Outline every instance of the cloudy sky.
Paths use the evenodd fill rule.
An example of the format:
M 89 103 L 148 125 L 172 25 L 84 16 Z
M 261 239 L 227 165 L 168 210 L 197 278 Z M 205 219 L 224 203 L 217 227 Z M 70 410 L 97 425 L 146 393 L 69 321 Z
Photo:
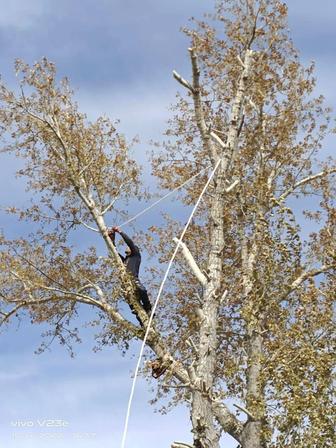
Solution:
M 198 17 L 212 6 L 211 0 L 0 0 L 1 12 L 0 18 L 1 74 L 9 85 L 14 86 L 13 62 L 17 57 L 33 63 L 44 55 L 57 64 L 59 74 L 69 76 L 81 107 L 92 118 L 104 113 L 121 120 L 121 129 L 130 136 L 140 135 L 142 142 L 137 149 L 139 159 L 144 159 L 148 139 L 159 137 L 165 125 L 169 104 L 173 101 L 177 86 L 171 76 L 173 68 L 187 77 L 189 72 L 187 53 L 188 43 L 179 30 L 191 15 Z M 77 349 L 77 356 L 72 360 L 62 348 L 55 345 L 50 352 L 38 356 L 33 353 L 39 344 L 41 329 L 31 327 L 25 321 L 20 328 L 12 327 L 0 337 L 1 362 L 0 367 L 0 446 L 11 448 L 44 448 L 47 442 L 49 448 L 93 448 L 104 447 L 117 448 L 120 444 L 124 417 L 131 384 L 131 376 L 136 360 L 130 357 L 122 358 L 116 350 L 110 349 L 93 354 L 94 342 L 91 331 L 84 329 L 82 335 L 83 342 Z M 318 91 L 324 94 L 333 106 L 336 99 L 334 84 L 336 32 L 335 28 L 336 4 L 334 0 L 291 0 L 288 2 L 292 35 L 305 63 L 314 59 L 317 65 Z M 173 440 L 191 441 L 190 430 L 187 413 L 181 408 L 166 416 L 159 416 L 147 402 L 152 398 L 148 385 L 140 380 L 137 388 L 130 424 L 127 448 L 168 447 Z M 1 156 L 0 205 L 24 202 L 24 185 L 15 179 L 14 172 L 18 162 L 9 157 Z M 14 236 L 26 231 L 1 214 L 1 226 L 8 235 Z M 60 427 L 46 427 L 47 419 L 57 419 Z M 225 438 L 221 447 L 230 448 L 237 445 Z

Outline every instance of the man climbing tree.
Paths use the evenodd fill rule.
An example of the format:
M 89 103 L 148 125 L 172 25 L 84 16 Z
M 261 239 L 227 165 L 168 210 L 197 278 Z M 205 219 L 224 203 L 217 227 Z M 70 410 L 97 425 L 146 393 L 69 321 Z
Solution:
M 132 275 L 135 281 L 140 302 L 147 314 L 150 314 L 152 307 L 149 299 L 148 294 L 146 289 L 139 279 L 139 273 L 141 261 L 141 254 L 138 246 L 134 244 L 131 238 L 123 232 L 117 227 L 113 227 L 108 233 L 108 234 L 111 239 L 113 244 L 115 245 L 115 233 L 119 233 L 127 245 L 127 248 L 124 256 L 119 253 L 119 255 L 127 269 Z M 135 312 L 132 306 L 131 307 L 132 311 Z

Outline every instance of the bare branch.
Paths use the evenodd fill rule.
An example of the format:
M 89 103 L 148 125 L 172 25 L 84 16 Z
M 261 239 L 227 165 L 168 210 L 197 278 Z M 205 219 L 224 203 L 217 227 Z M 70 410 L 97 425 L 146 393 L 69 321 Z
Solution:
M 186 80 L 182 77 L 174 70 L 173 73 L 173 77 L 182 85 L 189 90 L 194 94 L 195 92 L 191 84 Z
M 43 299 L 35 299 L 33 298 L 29 300 L 15 299 L 8 300 L 8 303 L 18 303 L 18 305 L 23 304 L 22 306 L 37 305 L 50 302 L 57 301 L 62 301 L 66 300 L 75 301 L 86 304 L 96 306 L 101 304 L 88 296 L 83 296 L 74 292 L 58 290 L 55 288 L 51 288 L 40 286 L 41 289 L 57 292 L 60 294 L 63 294 L 63 296 L 54 296 Z
M 210 135 L 213 139 L 214 140 L 224 149 L 228 148 L 227 147 L 223 140 L 214 132 L 212 131 L 211 130 Z
M 240 181 L 239 180 L 235 180 L 229 187 L 225 189 L 226 194 L 227 193 L 231 191 L 235 188 L 236 185 L 238 185 Z
M 82 225 L 90 230 L 95 232 L 98 233 L 99 233 L 99 230 L 95 228 L 90 226 L 84 222 L 80 220 L 76 220 L 78 221 L 78 223 L 82 224 Z
M 200 132 L 204 147 L 210 155 L 213 163 L 214 164 L 218 158 L 217 152 L 211 142 L 209 133 L 208 128 L 206 124 L 202 104 L 201 94 L 200 79 L 200 71 L 198 65 L 197 57 L 194 49 L 189 47 L 189 51 L 191 59 L 193 82 L 193 98 L 194 102 L 195 116 L 198 128 Z
M 302 283 L 308 279 L 312 278 L 326 272 L 331 269 L 335 268 L 336 265 L 322 265 L 320 268 L 309 271 L 306 271 L 301 274 L 297 279 L 293 281 L 289 288 L 291 292 L 298 288 Z
M 183 384 L 177 385 L 170 385 L 165 383 L 161 386 L 168 389 L 170 388 L 173 389 L 177 389 L 190 388 L 190 383 Z
M 240 56 L 239 55 L 238 53 L 237 58 L 238 62 L 239 62 L 243 69 L 245 69 L 245 65 Z
M 225 290 L 222 296 L 221 295 L 220 303 L 223 303 L 225 300 L 228 294 L 228 290 Z
M 104 216 L 113 206 L 117 200 L 120 193 L 123 187 L 126 187 L 124 186 L 130 183 L 128 182 L 124 183 L 123 183 L 119 186 L 118 191 L 115 198 L 111 201 L 109 205 L 101 212 L 102 216 Z
M 244 125 L 245 119 L 245 111 L 242 112 L 242 113 L 240 122 L 237 134 L 239 137 L 241 133 Z
M 190 382 L 191 384 L 195 384 L 197 380 L 196 371 L 194 366 L 195 362 L 195 360 L 193 360 L 191 364 L 187 368 L 188 378 L 189 376 Z M 187 380 L 186 382 L 188 382 Z
M 331 174 L 336 173 L 336 168 L 334 168 L 329 170 L 323 171 L 318 173 L 307 177 L 303 179 L 296 183 L 280 196 L 277 200 L 277 201 L 281 202 L 283 201 L 292 193 L 298 188 L 311 182 L 319 178 L 321 178 L 327 176 Z
M 5 322 L 9 320 L 11 316 L 15 314 L 18 310 L 26 305 L 26 302 L 23 302 L 15 306 L 12 310 L 7 313 L 1 312 L 1 315 L 4 316 L 0 321 L 0 326 L 4 324 Z
M 199 281 L 203 286 L 205 286 L 207 282 L 207 280 L 205 276 L 200 269 L 197 264 L 191 253 L 185 243 L 181 242 L 176 238 L 174 238 L 173 241 L 178 244 L 182 248 L 182 252 L 186 260 L 194 274 Z
M 76 291 L 72 291 L 64 289 L 54 287 L 50 287 L 42 285 L 39 285 L 40 288 L 44 290 L 57 293 L 62 294 L 67 298 L 71 299 L 71 297 L 79 298 L 79 299 L 83 300 L 83 303 L 85 303 L 96 306 L 101 307 L 101 303 L 86 294 L 81 293 L 80 290 Z
M 90 162 L 79 172 L 79 176 L 81 176 L 92 164 L 95 160 L 93 157 Z
M 259 115 L 260 111 L 260 108 L 256 106 L 256 105 L 251 99 L 250 97 L 248 100 L 248 101 L 250 105 L 251 105 L 254 110 L 255 108 L 255 110 Z
M 118 198 L 114 198 L 110 203 L 102 212 L 102 216 L 103 216 L 112 208 L 115 203 L 117 199 Z
M 172 443 L 171 448 L 194 448 L 194 446 L 181 442 L 173 442 L 173 445 Z
M 198 350 L 191 336 L 187 339 L 186 343 L 187 343 L 192 349 L 197 356 L 198 354 Z
M 255 420 L 255 417 L 245 408 L 237 404 L 233 404 L 234 408 L 235 407 L 246 414 L 251 420 Z
M 206 270 L 203 270 L 202 272 L 206 278 L 208 282 L 212 279 L 211 278 L 209 274 Z

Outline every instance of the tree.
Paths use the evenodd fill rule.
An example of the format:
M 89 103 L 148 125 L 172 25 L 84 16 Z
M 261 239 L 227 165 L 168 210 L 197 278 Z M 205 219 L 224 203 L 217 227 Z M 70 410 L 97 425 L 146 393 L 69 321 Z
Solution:
M 207 22 L 197 21 L 185 32 L 190 38 L 191 79 L 187 81 L 175 71 L 174 76 L 184 89 L 178 98 L 162 150 L 153 156 L 153 171 L 163 187 L 172 190 L 202 169 L 218 167 L 210 187 L 185 237 L 181 253 L 148 337 L 150 366 L 157 375 L 158 398 L 167 397 L 171 405 L 182 402 L 189 405 L 195 448 L 217 448 L 223 432 L 229 433 L 243 448 L 333 446 L 333 351 L 335 340 L 333 321 L 336 256 L 335 233 L 335 161 L 331 158 L 324 162 L 318 159 L 323 139 L 330 129 L 330 110 L 324 106 L 322 97 L 312 98 L 314 86 L 313 66 L 303 67 L 287 33 L 287 6 L 276 0 L 224 0 L 217 3 L 215 12 Z M 1 124 L 6 137 L 10 131 L 12 143 L 4 149 L 24 158 L 26 165 L 19 173 L 29 178 L 29 187 L 36 197 L 36 204 L 20 213 L 21 218 L 35 222 L 39 229 L 28 238 L 11 241 L 3 239 L 1 289 L 3 323 L 25 310 L 33 322 L 48 322 L 53 336 L 70 346 L 77 333 L 72 327 L 72 319 L 84 304 L 96 308 L 101 327 L 101 341 L 127 348 L 130 339 L 143 339 L 148 317 L 136 300 L 135 288 L 108 236 L 105 215 L 116 209 L 116 200 L 141 195 L 138 166 L 130 158 L 126 141 L 116 130 L 116 124 L 102 118 L 91 124 L 78 110 L 66 79 L 57 86 L 54 65 L 45 60 L 30 67 L 18 61 L 16 68 L 22 76 L 21 91 L 18 95 L 1 86 Z M 172 255 L 172 240 L 181 225 L 170 217 L 165 228 L 152 227 L 147 246 L 165 262 Z M 82 226 L 94 229 L 106 245 L 107 257 L 98 257 L 94 248 L 77 253 L 69 243 L 69 234 Z M 203 173 L 180 193 L 180 200 L 187 205 L 194 204 L 204 186 L 208 174 Z M 307 237 L 298 224 L 295 199 L 305 200 L 308 209 L 305 214 L 315 228 Z M 144 327 L 134 324 L 123 312 L 122 301 L 132 306 Z M 155 271 L 153 286 L 160 281 Z

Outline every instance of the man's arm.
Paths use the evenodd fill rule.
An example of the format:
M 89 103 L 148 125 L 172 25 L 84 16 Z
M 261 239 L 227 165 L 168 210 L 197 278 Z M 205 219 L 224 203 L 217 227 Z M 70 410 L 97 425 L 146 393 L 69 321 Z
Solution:
M 116 231 L 115 228 L 112 228 L 112 229 L 108 231 L 108 235 L 110 238 L 114 246 L 115 246 L 115 235 Z M 125 260 L 125 257 L 118 252 L 118 254 L 124 263 Z
M 131 255 L 140 255 L 140 251 L 137 245 L 135 245 L 131 238 L 123 232 L 120 232 L 120 234 L 124 240 L 126 244 L 127 244 L 131 251 Z
M 118 232 L 124 240 L 125 242 L 128 246 L 131 251 L 131 255 L 133 256 L 136 255 L 140 255 L 140 251 L 137 245 L 135 245 L 131 238 L 128 235 L 121 231 L 120 230 L 118 227 L 113 227 L 114 232 Z

